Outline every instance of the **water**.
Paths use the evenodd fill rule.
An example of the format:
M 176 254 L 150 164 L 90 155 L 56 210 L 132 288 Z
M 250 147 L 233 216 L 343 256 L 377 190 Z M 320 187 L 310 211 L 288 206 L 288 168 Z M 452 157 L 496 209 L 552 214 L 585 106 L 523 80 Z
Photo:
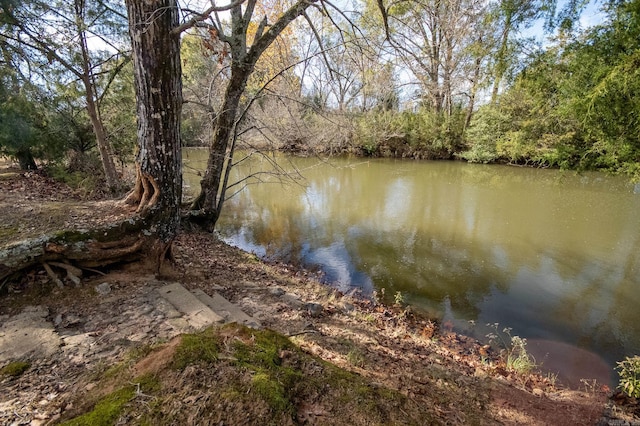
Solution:
M 248 186 L 226 204 L 217 229 L 226 241 L 258 255 L 322 269 L 329 282 L 346 292 L 356 288 L 366 293 L 383 288 L 389 298 L 399 291 L 410 305 L 442 320 L 445 326 L 482 338 L 496 328 L 512 327 L 511 334 L 529 339 L 529 348 L 540 361 L 566 381 L 578 383 L 579 378 L 611 379 L 615 361 L 640 352 L 640 196 L 625 179 L 597 173 L 579 174 L 561 171 L 447 162 L 428 162 L 334 158 L 325 163 L 312 159 L 279 157 L 285 169 L 300 168 L 305 179 L 296 184 L 284 185 L 271 178 L 268 183 Z M 206 151 L 185 151 L 185 164 L 196 169 L 204 169 Z M 258 159 L 245 162 L 240 173 L 257 171 L 267 163 Z M 198 179 L 187 174 L 185 182 L 197 189 Z

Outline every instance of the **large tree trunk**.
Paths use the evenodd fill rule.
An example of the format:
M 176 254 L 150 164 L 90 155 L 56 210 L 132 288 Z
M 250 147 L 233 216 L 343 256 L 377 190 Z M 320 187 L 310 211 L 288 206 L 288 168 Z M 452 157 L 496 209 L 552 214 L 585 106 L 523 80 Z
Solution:
M 294 4 L 272 24 L 266 32 L 262 32 L 267 25 L 265 19 L 257 31 L 252 46 L 247 51 L 247 33 L 256 1 L 248 0 L 243 14 L 241 5 L 236 5 L 230 10 L 231 20 L 231 31 L 229 35 L 219 34 L 220 39 L 229 44 L 232 60 L 231 78 L 225 91 L 224 103 L 216 120 L 213 138 L 206 171 L 201 183 L 201 192 L 191 206 L 192 212 L 191 218 L 207 229 L 212 230 L 219 217 L 224 198 L 226 182 L 230 167 L 225 167 L 225 160 L 231 161 L 235 138 L 236 117 L 239 103 L 255 65 L 262 54 L 292 21 L 303 14 L 305 10 L 318 0 L 299 0 Z
M 165 255 L 178 231 L 180 222 L 180 208 L 182 192 L 182 172 L 180 131 L 182 95 L 179 33 L 175 34 L 171 31 L 179 25 L 178 8 L 175 0 L 126 0 L 132 46 L 137 107 L 138 131 L 137 185 L 125 201 L 137 205 L 139 213 L 154 223 L 147 233 L 156 240 L 154 251 L 160 257 Z
M 466 131 L 470 126 L 474 110 L 476 97 L 479 84 L 481 68 L 482 58 L 480 57 L 476 57 L 473 75 L 472 80 L 472 84 L 469 97 L 469 103 L 467 109 L 464 127 L 463 131 Z
M 138 204 L 139 216 L 113 225 L 89 231 L 77 230 L 64 231 L 11 245 L 0 250 L 0 283 L 23 269 L 41 263 L 50 275 L 56 276 L 51 266 L 61 268 L 77 278 L 78 267 L 91 267 L 110 264 L 115 262 L 136 260 L 144 256 L 158 273 L 179 229 L 182 185 L 180 126 L 182 99 L 179 34 L 171 32 L 178 24 L 178 8 L 175 0 L 127 0 L 132 46 L 137 106 L 138 136 L 137 180 L 135 189 L 127 198 L 128 202 Z
M 29 148 L 19 149 L 15 154 L 15 157 L 18 161 L 21 170 L 36 170 L 37 166 L 35 160 L 31 151 Z

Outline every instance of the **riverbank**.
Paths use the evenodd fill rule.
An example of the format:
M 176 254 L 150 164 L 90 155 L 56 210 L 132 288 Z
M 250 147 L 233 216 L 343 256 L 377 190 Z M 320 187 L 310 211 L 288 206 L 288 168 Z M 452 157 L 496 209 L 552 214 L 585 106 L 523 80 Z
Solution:
M 0 369 L 13 361 L 25 361 L 26 371 L 0 378 L 0 421 L 4 424 L 52 424 L 89 412 L 102 416 L 107 408 L 118 419 L 129 424 L 158 424 L 222 422 L 226 424 L 421 424 L 428 423 L 474 424 L 594 424 L 604 414 L 607 391 L 596 387 L 575 391 L 563 389 L 548 378 L 509 371 L 499 353 L 486 353 L 486 348 L 471 339 L 448 332 L 429 320 L 416 317 L 404 309 L 347 296 L 320 284 L 311 273 L 281 264 L 268 264 L 223 243 L 210 234 L 182 234 L 175 243 L 175 265 L 171 277 L 151 277 L 137 264 L 124 265 L 119 269 L 84 275 L 80 287 L 68 283 L 60 290 L 42 270 L 30 271 L 20 282 L 4 283 L 0 300 L 0 323 L 16 325 L 21 315 L 32 314 L 38 330 L 46 330 L 56 344 L 41 347 L 47 351 L 0 362 Z M 65 191 L 47 191 L 48 180 L 18 173 L 1 180 L 0 214 L 30 224 L 20 238 L 74 218 L 73 225 L 90 226 L 90 212 L 113 210 L 109 219 L 116 219 L 127 213 L 112 202 L 83 203 L 80 210 L 56 197 L 70 198 Z M 168 281 L 179 282 L 190 289 L 218 292 L 260 321 L 266 332 L 233 327 L 196 334 L 160 302 L 156 289 Z M 59 214 L 46 213 L 52 205 Z

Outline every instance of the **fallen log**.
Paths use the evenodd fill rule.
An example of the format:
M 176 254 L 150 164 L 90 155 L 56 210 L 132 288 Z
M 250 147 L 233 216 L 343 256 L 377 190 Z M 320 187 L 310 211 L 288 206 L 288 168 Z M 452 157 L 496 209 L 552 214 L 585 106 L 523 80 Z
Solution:
M 101 267 L 117 263 L 137 261 L 152 253 L 157 254 L 158 259 L 149 259 L 159 270 L 162 260 L 170 247 L 171 243 L 164 243 L 162 248 L 157 247 L 158 241 L 154 234 L 152 220 L 144 217 L 134 217 L 118 223 L 95 229 L 68 229 L 29 239 L 8 244 L 0 249 L 0 283 L 26 269 L 42 265 L 50 276 L 58 278 L 51 268 L 53 266 L 64 269 L 73 281 L 81 275 L 81 269 Z

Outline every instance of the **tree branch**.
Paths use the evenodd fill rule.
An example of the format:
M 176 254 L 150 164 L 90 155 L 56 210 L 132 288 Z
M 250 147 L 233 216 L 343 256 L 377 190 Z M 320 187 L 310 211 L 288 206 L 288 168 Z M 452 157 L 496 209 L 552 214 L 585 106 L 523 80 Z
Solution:
M 186 9 L 184 9 L 197 16 L 195 16 L 172 30 L 172 34 L 177 35 L 195 26 L 199 23 L 209 18 L 212 13 L 230 10 L 244 3 L 245 0 L 236 0 L 231 3 L 225 6 L 217 6 L 213 5 L 204 11 L 200 13 Z

